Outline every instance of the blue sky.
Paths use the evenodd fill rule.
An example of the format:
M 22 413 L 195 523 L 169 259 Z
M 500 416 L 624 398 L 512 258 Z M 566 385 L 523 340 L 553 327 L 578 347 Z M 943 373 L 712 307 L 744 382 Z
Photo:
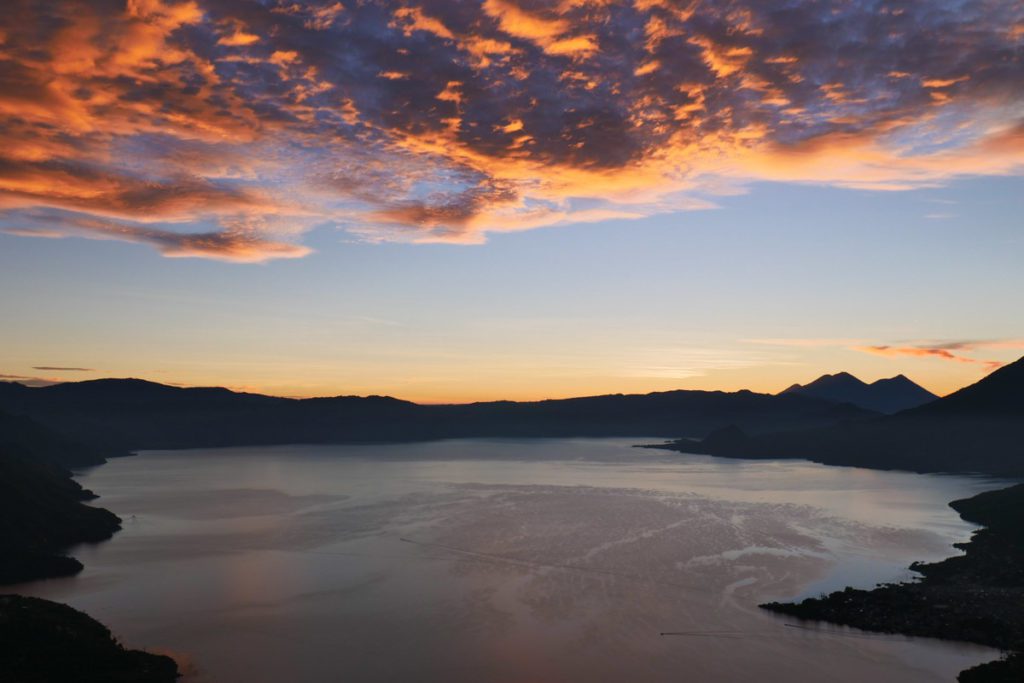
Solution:
M 775 390 L 844 368 L 869 380 L 902 372 L 940 393 L 978 379 L 988 367 L 935 357 L 879 356 L 851 348 L 870 345 L 916 346 L 967 341 L 1004 342 L 1024 339 L 1018 299 L 1024 287 L 1023 178 L 975 178 L 931 190 L 875 192 L 769 183 L 753 186 L 748 194 L 721 199 L 721 208 L 631 221 L 611 221 L 496 236 L 483 245 L 365 243 L 331 227 L 317 230 L 306 241 L 315 251 L 304 259 L 252 264 L 161 257 L 144 245 L 83 239 L 35 240 L 0 234 L 0 314 L 8 322 L 1 360 L 4 374 L 55 379 L 129 375 L 190 384 L 218 384 L 291 395 L 384 393 L 428 401 L 539 397 L 681 388 Z M 966 354 L 980 360 L 1011 360 L 1022 353 L 1011 345 Z M 37 366 L 91 368 L 93 372 L 37 372 Z
M 1024 353 L 1021 214 L 1024 185 L 1024 5 L 996 0 L 868 0 L 683 2 L 675 0 L 382 0 L 354 3 L 331 0 L 143 0 L 79 3 L 63 0 L 9 0 L 0 16 L 0 309 L 4 321 L 0 376 L 37 383 L 108 376 L 133 376 L 189 385 L 216 384 L 286 395 L 385 393 L 425 401 L 547 397 L 678 388 L 775 390 L 841 368 L 871 379 L 904 372 L 940 394 L 964 385 Z

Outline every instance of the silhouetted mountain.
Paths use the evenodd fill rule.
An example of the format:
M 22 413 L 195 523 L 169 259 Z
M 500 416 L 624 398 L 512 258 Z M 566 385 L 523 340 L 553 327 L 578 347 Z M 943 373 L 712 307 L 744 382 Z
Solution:
M 735 424 L 752 433 L 783 429 L 782 424 L 831 424 L 841 420 L 862 419 L 875 414 L 850 406 L 839 406 L 815 399 L 797 396 L 779 397 L 745 391 L 734 392 L 671 391 L 637 395 L 613 395 L 529 402 L 499 402 L 444 406 L 424 406 L 432 415 L 432 419 L 450 434 L 460 436 L 598 436 L 663 435 L 675 432 L 702 435 L 726 425 Z
M 850 403 L 859 407 L 881 413 L 890 414 L 917 407 L 933 401 L 938 397 L 910 380 L 902 374 L 892 378 L 878 380 L 869 384 L 846 372 L 841 372 L 836 374 L 827 374 L 806 385 L 795 384 L 784 390 L 781 394 L 798 394 L 841 403 Z
M 39 578 L 74 574 L 81 570 L 81 563 L 62 554 L 71 546 L 84 542 L 95 542 L 107 539 L 120 527 L 120 520 L 107 510 L 81 504 L 95 497 L 71 478 L 71 473 L 54 462 L 66 458 L 76 459 L 74 447 L 27 418 L 0 414 L 0 584 L 13 583 Z
M 1024 417 L 1024 357 L 995 371 L 979 382 L 959 390 L 937 402 L 923 406 L 915 410 L 907 411 L 907 415 L 920 416 L 990 416 Z
M 738 457 L 805 458 L 824 463 L 927 472 L 980 472 L 1008 476 L 1024 476 L 1024 362 L 1023 358 L 994 372 L 977 383 L 931 403 L 893 415 L 856 422 L 847 422 L 823 428 L 738 437 L 734 433 L 729 439 L 711 438 L 699 444 L 686 440 L 675 445 L 680 450 Z
M 68 606 L 40 599 L 13 595 L 0 595 L 0 679 L 12 683 L 52 683 L 73 681 L 77 683 L 174 683 L 178 677 L 177 665 L 170 657 L 134 650 L 128 650 L 118 643 L 107 628 L 87 615 Z
M 29 459 L 55 463 L 68 467 L 80 467 L 100 464 L 106 461 L 104 456 L 126 455 L 127 452 L 101 448 L 74 441 L 46 428 L 24 415 L 12 415 L 0 412 L 0 453 L 19 456 Z
M 267 444 L 396 441 L 465 437 L 668 436 L 683 434 L 701 437 L 718 428 L 734 423 L 749 433 L 814 427 L 876 415 L 863 409 L 799 395 L 775 396 L 745 392 L 670 391 L 640 395 L 613 395 L 529 402 L 500 401 L 459 405 L 421 405 L 384 396 L 292 399 L 233 392 L 223 388 L 179 388 L 133 379 L 108 379 L 31 388 L 12 383 L 0 384 L 0 409 L 26 415 L 70 438 L 112 454 L 125 450 Z
M 862 390 L 868 385 L 846 371 L 833 374 L 826 374 L 806 385 L 796 383 L 779 393 L 800 393 L 839 402 L 846 402 L 841 394 L 854 392 Z
M 96 497 L 82 488 L 58 462 L 95 463 L 104 461 L 96 451 L 53 433 L 26 417 L 0 414 L 0 584 L 15 584 L 39 579 L 74 575 L 83 569 L 80 562 L 63 554 L 74 545 L 105 540 L 121 527 L 119 518 L 107 510 L 82 503 Z M 170 658 L 123 648 L 100 623 L 67 606 L 38 599 L 4 594 L 0 599 L 0 680 L 26 683 L 56 681 L 158 683 L 171 683 L 178 678 L 177 664 Z

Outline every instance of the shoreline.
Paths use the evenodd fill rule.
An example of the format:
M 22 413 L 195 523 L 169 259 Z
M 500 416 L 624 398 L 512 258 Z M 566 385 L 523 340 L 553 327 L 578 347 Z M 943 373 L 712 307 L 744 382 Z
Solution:
M 965 521 L 986 526 L 977 530 L 968 542 L 953 544 L 968 553 L 927 564 L 914 562 L 909 568 L 925 576 L 925 581 L 917 583 L 883 584 L 872 590 L 846 589 L 818 599 L 813 598 L 797 603 L 768 603 L 759 606 L 767 610 L 795 617 L 803 621 L 821 621 L 850 626 L 864 630 L 974 643 L 1013 653 L 1011 658 L 983 664 L 961 673 L 961 683 L 992 683 L 1005 680 L 1024 680 L 1024 660 L 1021 656 L 1024 626 L 1010 639 L 1001 641 L 997 635 L 1002 626 L 967 629 L 963 624 L 971 624 L 970 615 L 951 609 L 949 605 L 959 602 L 970 611 L 977 601 L 977 591 L 966 593 L 948 580 L 962 570 L 956 561 L 979 555 L 978 539 L 994 529 L 1003 533 L 1007 530 L 984 504 L 979 512 L 973 500 L 1020 489 L 1020 495 L 998 506 L 997 515 L 1008 505 L 1024 508 L 1024 483 L 1009 488 L 987 492 L 949 503 Z M 1008 623 L 1021 620 L 1021 607 L 1014 611 L 1013 605 L 1024 604 L 1024 582 L 989 590 L 987 597 L 1009 610 L 999 617 Z M 981 585 L 999 573 L 992 571 L 990 564 L 972 566 Z M 938 607 L 942 616 L 953 615 L 954 626 L 951 630 L 945 620 L 929 618 L 923 611 L 932 606 Z M 47 606 L 35 605 L 41 615 L 58 614 L 55 610 L 66 606 L 50 601 Z M 986 549 L 997 550 L 1004 538 L 1000 537 L 987 540 Z M 134 657 L 138 661 L 149 653 L 121 650 L 121 656 Z M 70 624 L 84 624 L 88 617 L 79 612 L 77 617 L 68 617 Z M 941 588 L 927 585 L 930 576 L 937 585 L 942 578 Z M 0 624 L 7 617 L 0 609 Z M 946 602 L 936 602 L 936 596 L 943 598 Z M 1023 552 L 1016 558 L 1019 566 Z M 991 563 L 994 559 L 986 556 L 985 561 Z
M 911 490 L 910 480 L 921 480 L 920 486 L 930 492 L 928 499 L 929 504 L 926 515 L 914 515 L 907 519 L 907 527 L 919 528 L 913 521 L 926 521 L 934 518 L 940 520 L 942 528 L 946 528 L 950 524 L 954 524 L 957 533 L 935 538 L 927 543 L 922 540 L 919 546 L 916 541 L 911 546 L 917 550 L 911 550 L 905 547 L 892 558 L 889 566 L 896 568 L 905 566 L 913 560 L 925 557 L 936 560 L 948 555 L 947 551 L 954 542 L 962 542 L 968 539 L 975 526 L 960 522 L 954 513 L 946 507 L 949 500 L 973 495 L 979 490 L 966 481 L 960 484 L 951 483 L 947 486 L 937 487 L 941 478 L 937 477 L 933 483 L 926 482 L 930 477 L 919 477 L 915 475 L 907 475 L 903 478 L 893 478 L 885 489 Z M 959 669 L 979 663 L 996 655 L 990 651 L 986 650 L 971 659 L 961 659 L 943 669 L 937 669 L 936 678 L 951 680 Z M 643 462 L 653 461 L 659 463 L 668 459 L 650 452 L 646 455 L 642 452 L 629 453 L 629 443 L 622 440 L 615 440 L 614 449 L 623 453 L 623 463 L 632 463 L 636 455 Z M 175 460 L 179 454 L 170 452 L 152 452 L 164 459 L 155 463 L 157 471 L 162 471 L 162 462 L 170 463 L 177 462 L 177 471 L 183 472 L 195 470 L 199 463 L 192 464 L 187 460 Z M 794 595 L 784 585 L 782 590 L 759 595 L 752 595 L 745 601 L 746 611 L 750 611 L 759 602 Z M 850 481 L 849 474 L 833 467 L 816 465 L 811 468 L 827 481 Z M 151 469 L 146 462 L 129 462 L 115 463 L 110 464 L 119 468 L 127 468 L 140 476 Z M 887 573 L 867 574 L 859 585 L 866 587 L 873 585 L 874 581 L 896 580 L 898 575 Z M 718 460 L 719 466 L 728 477 L 728 473 L 738 471 L 737 466 L 741 464 L 733 459 Z M 82 484 L 87 485 L 104 494 L 111 493 L 117 495 L 117 491 L 109 489 L 102 485 L 100 478 L 92 481 L 84 480 Z M 842 587 L 846 584 L 840 579 L 831 582 L 828 586 L 828 590 Z M 817 573 L 817 564 L 805 575 L 812 581 Z M 827 496 L 821 500 L 829 510 L 830 501 L 834 500 L 834 496 Z M 561 452 L 565 447 L 556 442 L 551 448 L 555 452 Z M 891 515 L 875 516 L 878 520 L 891 519 Z M 589 443 L 584 446 L 587 451 L 592 451 L 595 446 Z M 446 446 L 435 450 L 439 452 L 448 452 L 450 448 Z M 681 486 L 689 492 L 691 486 L 688 482 Z M 782 501 L 792 501 L 790 494 L 786 494 Z M 906 546 L 910 541 L 904 539 L 896 541 Z M 768 614 L 762 613 L 762 619 L 771 620 Z M 801 579 L 798 589 L 802 591 L 804 583 Z M 958 477 L 951 477 L 950 481 L 963 479 Z M 183 651 L 189 649 L 179 643 Z M 753 609 L 753 614 L 757 614 L 760 610 Z M 229 449 L 217 449 L 226 453 Z M 705 470 L 706 466 L 700 465 L 700 469 Z M 710 462 L 716 458 L 705 458 Z M 281 452 L 277 452 L 277 457 L 281 456 Z M 720 479 L 723 483 L 729 479 Z M 817 490 L 817 485 L 810 488 Z M 886 475 L 886 482 L 890 480 Z
M 67 553 L 75 547 L 107 541 L 121 528 L 121 519 L 105 508 L 86 504 L 98 497 L 77 482 L 77 474 L 54 463 L 35 460 L 4 451 L 0 455 L 0 647 L 0 679 L 16 681 L 81 681 L 85 683 L 107 683 L 113 681 L 131 681 L 135 683 L 172 683 L 179 677 L 177 663 L 169 657 L 123 647 L 104 625 L 82 612 L 63 603 L 17 594 L 18 587 L 29 582 L 72 577 L 84 569 L 82 563 Z
M 1004 652 L 1003 658 L 965 670 L 957 678 L 962 683 L 998 683 L 1024 680 L 1024 508 L 1024 483 L 949 503 L 965 521 L 983 525 L 968 542 L 954 545 L 965 553 L 932 563 L 913 563 L 909 568 L 922 576 L 915 582 L 882 584 L 870 590 L 850 588 L 798 602 L 771 602 L 760 605 L 763 609 L 807 622 L 825 622 L 873 632 L 925 637 L 978 644 L 995 648 Z
M 876 463 L 842 459 L 833 459 L 802 454 L 789 456 L 775 453 L 768 455 L 753 454 L 749 451 L 712 448 L 705 447 L 702 440 L 685 438 L 669 440 L 659 443 L 635 444 L 636 448 L 669 451 L 686 455 L 696 455 L 735 460 L 765 461 L 776 460 L 788 461 L 799 460 L 830 467 L 842 467 L 884 472 L 903 472 L 922 475 L 942 475 L 992 478 L 1002 481 L 1024 482 L 1024 474 L 1013 472 L 1003 473 L 981 469 L 964 469 L 964 470 L 909 466 L 905 463 L 886 465 Z

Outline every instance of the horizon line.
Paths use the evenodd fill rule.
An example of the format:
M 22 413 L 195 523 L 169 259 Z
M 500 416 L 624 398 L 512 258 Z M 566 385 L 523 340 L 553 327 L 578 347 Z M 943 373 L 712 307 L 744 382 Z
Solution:
M 507 402 L 518 403 L 533 403 L 614 396 L 645 396 L 678 392 L 735 394 L 743 392 L 767 396 L 777 396 L 794 386 L 806 386 L 822 378 L 845 373 L 868 385 L 875 382 L 865 382 L 849 371 L 840 370 L 832 373 L 825 373 L 805 384 L 794 382 L 777 391 L 758 391 L 748 388 L 732 389 L 695 389 L 681 388 L 634 392 L 615 391 L 590 394 L 579 394 L 523 399 L 509 399 L 413 400 L 386 393 L 294 395 L 278 394 L 233 387 L 229 385 L 169 383 L 138 377 L 101 377 L 90 379 L 62 381 L 51 381 L 38 378 L 0 379 L 0 384 L 17 384 L 29 389 L 40 389 L 67 384 L 78 384 L 108 381 L 136 381 L 176 389 L 221 389 L 237 394 L 253 395 L 297 401 L 306 400 L 349 398 L 369 399 L 374 398 L 390 399 L 423 406 L 464 405 Z M 944 394 L 934 393 L 901 372 L 891 377 L 875 380 L 894 379 L 901 376 L 940 399 L 976 383 L 972 382 Z M 28 384 L 33 381 L 46 383 Z

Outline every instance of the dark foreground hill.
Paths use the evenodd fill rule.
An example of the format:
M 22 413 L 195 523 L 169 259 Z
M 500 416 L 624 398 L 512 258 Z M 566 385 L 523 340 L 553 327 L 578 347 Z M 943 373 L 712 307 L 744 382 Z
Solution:
M 39 599 L 12 595 L 0 595 L 0 680 L 16 683 L 173 683 L 178 677 L 177 666 L 172 658 L 124 648 L 112 636 L 108 629 L 85 614 L 65 605 Z
M 78 574 L 83 565 L 64 553 L 75 544 L 104 541 L 120 528 L 120 521 L 111 511 L 83 504 L 96 497 L 71 478 L 71 473 L 56 462 L 86 462 L 99 456 L 94 449 L 74 443 L 25 418 L 0 414 L 0 585 Z M 69 681 L 84 683 L 170 683 L 177 678 L 177 666 L 170 658 L 124 649 L 100 623 L 67 606 L 39 599 L 0 594 L 0 681 L 19 683 L 50 683 Z
M 842 403 L 849 403 L 864 409 L 886 414 L 891 414 L 923 405 L 939 398 L 903 375 L 878 380 L 869 384 L 846 372 L 841 373 L 824 375 L 806 385 L 795 384 L 784 390 L 781 394 L 797 394 Z
M 983 493 L 971 498 L 950 503 L 965 520 L 985 526 L 967 544 L 957 544 L 966 553 L 934 564 L 915 564 L 910 567 L 924 576 L 919 582 L 883 585 L 869 591 L 848 588 L 824 597 L 808 599 L 800 603 L 771 603 L 762 606 L 769 610 L 807 620 L 816 620 L 852 626 L 866 630 L 972 642 L 1001 649 L 1009 653 L 1007 658 L 965 671 L 958 678 L 963 683 L 1024 682 L 1024 484 L 1006 489 Z
M 120 520 L 107 510 L 83 504 L 95 496 L 73 480 L 70 472 L 54 462 L 64 458 L 75 460 L 82 456 L 70 445 L 64 450 L 50 450 L 65 442 L 26 418 L 16 418 L 0 414 L 0 585 L 41 578 L 75 574 L 83 568 L 78 561 L 63 554 L 68 547 L 85 542 L 98 542 L 109 538 L 120 526 Z
M 799 395 L 774 396 L 749 392 L 670 391 L 640 395 L 613 395 L 530 402 L 501 401 L 460 405 L 422 405 L 387 397 L 337 397 L 300 400 L 234 392 L 220 388 L 179 388 L 138 380 L 108 379 L 33 388 L 13 383 L 0 383 L 0 410 L 27 416 L 73 440 L 89 444 L 103 452 L 115 453 L 123 450 L 301 443 L 400 441 L 471 437 L 677 436 L 681 434 L 699 437 L 732 423 L 751 433 L 809 428 L 876 415 L 857 407 Z
M 99 464 L 105 461 L 105 456 L 128 455 L 128 451 L 123 451 L 77 441 L 45 427 L 36 421 L 26 416 L 0 412 L 0 453 L 19 456 L 27 460 L 59 463 L 69 467 L 81 467 Z
M 0 453 L 0 584 L 9 584 L 40 578 L 73 575 L 83 568 L 77 560 L 63 555 L 69 547 L 84 542 L 97 542 L 108 539 L 120 526 L 120 520 L 107 510 L 84 505 L 82 501 L 90 499 L 91 495 L 70 478 L 70 473 L 50 464 L 27 461 Z
M 919 407 L 889 416 L 813 429 L 754 435 L 736 426 L 717 431 L 702 441 L 683 440 L 667 446 L 678 450 L 734 457 L 765 458 L 804 458 L 821 463 L 926 472 L 980 472 L 1004 476 L 1024 476 L 1024 362 L 1023 358 L 994 372 L 982 380 L 951 395 Z

